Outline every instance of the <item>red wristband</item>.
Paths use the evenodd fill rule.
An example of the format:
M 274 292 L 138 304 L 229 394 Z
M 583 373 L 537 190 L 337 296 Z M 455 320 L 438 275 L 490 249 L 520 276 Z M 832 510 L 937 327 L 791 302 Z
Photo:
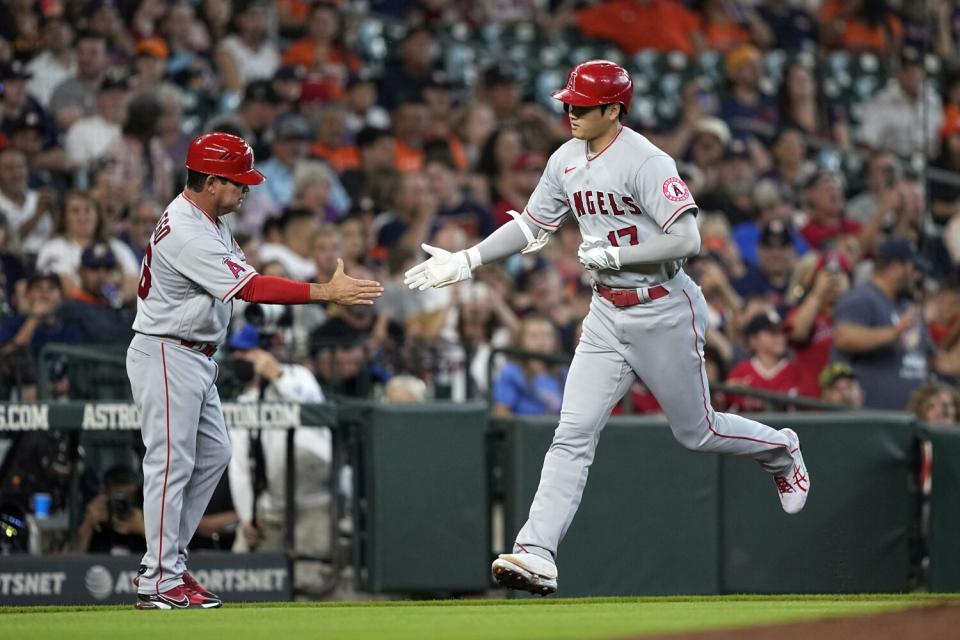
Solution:
M 240 290 L 236 297 L 242 300 L 253 303 L 276 304 L 306 304 L 310 302 L 310 284 L 277 277 L 261 275 L 259 274 L 252 277 L 248 283 Z

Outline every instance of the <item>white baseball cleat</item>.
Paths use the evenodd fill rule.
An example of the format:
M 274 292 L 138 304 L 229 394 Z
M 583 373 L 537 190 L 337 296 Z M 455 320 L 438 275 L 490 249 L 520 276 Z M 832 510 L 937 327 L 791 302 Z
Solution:
M 531 593 L 545 596 L 554 593 L 557 589 L 558 570 L 553 562 L 540 556 L 529 553 L 516 553 L 514 554 L 502 554 L 492 563 L 492 574 L 495 581 L 505 588 L 527 591 Z
M 782 431 L 788 438 L 790 442 L 790 452 L 795 460 L 786 475 L 775 475 L 774 478 L 783 510 L 789 514 L 796 514 L 804 508 L 810 489 L 810 476 L 803 459 L 797 434 L 792 429 L 783 429 Z

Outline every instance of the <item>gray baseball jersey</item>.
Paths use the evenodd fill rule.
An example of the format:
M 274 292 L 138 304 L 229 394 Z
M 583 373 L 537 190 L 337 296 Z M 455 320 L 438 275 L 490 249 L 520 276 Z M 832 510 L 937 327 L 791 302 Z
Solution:
M 220 344 L 225 339 L 231 314 L 232 299 L 257 272 L 247 263 L 228 226 L 219 220 L 213 221 L 182 192 L 169 205 L 161 218 L 147 247 L 142 267 L 134 331 L 148 335 L 169 336 L 197 342 Z
M 616 288 L 665 287 L 667 295 L 628 307 L 617 307 L 595 292 L 565 384 L 560 422 L 544 461 L 540 483 L 527 521 L 515 539 L 514 552 L 530 552 L 552 559 L 578 508 L 600 434 L 610 414 L 637 377 L 642 380 L 658 400 L 678 442 L 692 450 L 750 456 L 772 475 L 784 474 L 795 462 L 787 434 L 738 415 L 715 412 L 710 405 L 709 385 L 703 360 L 708 308 L 700 288 L 681 270 L 682 260 L 630 267 L 622 271 L 602 271 L 593 276 L 605 285 Z M 587 154 L 585 141 L 571 140 L 553 154 L 523 216 L 542 229 L 553 231 L 570 215 L 574 214 L 583 234 L 605 238 L 617 246 L 636 245 L 663 233 L 682 215 L 697 208 L 685 184 L 677 175 L 674 161 L 639 134 L 623 127 L 613 141 L 596 155 Z
M 555 231 L 570 215 L 574 216 L 583 234 L 605 239 L 615 246 L 636 245 L 662 233 L 685 212 L 697 212 L 697 206 L 683 180 L 678 176 L 675 161 L 643 136 L 623 126 L 617 135 L 606 147 L 595 154 L 589 154 L 585 140 L 572 139 L 557 149 L 550 158 L 540 180 L 525 209 L 524 218 L 547 231 Z M 596 271 L 594 278 L 606 286 L 624 288 L 647 287 L 674 277 L 684 262 L 679 260 L 657 265 L 626 265 L 622 271 Z
M 244 257 L 226 225 L 209 217 L 182 192 L 166 209 L 148 244 L 142 267 L 137 313 L 133 327 L 137 333 L 127 351 L 127 366 L 133 397 L 141 416 L 141 432 L 146 451 L 143 462 L 144 488 L 144 522 L 147 551 L 143 557 L 138 589 L 140 593 L 162 593 L 181 583 L 187 557 L 186 548 L 229 461 L 231 448 L 216 386 L 217 364 L 200 350 L 182 345 L 181 341 L 218 344 L 224 340 L 231 314 L 232 299 L 256 273 Z

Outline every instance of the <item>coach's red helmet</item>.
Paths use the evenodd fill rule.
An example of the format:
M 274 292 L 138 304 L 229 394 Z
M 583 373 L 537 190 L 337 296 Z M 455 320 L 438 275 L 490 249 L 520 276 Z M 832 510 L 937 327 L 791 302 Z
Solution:
M 633 85 L 629 73 L 622 67 L 613 62 L 604 60 L 591 60 L 578 65 L 571 70 L 565 87 L 550 94 L 555 98 L 567 104 L 586 107 L 617 103 L 621 103 L 625 111 L 629 110 L 633 93 Z
M 246 185 L 259 185 L 266 179 L 254 166 L 254 154 L 252 148 L 240 137 L 222 132 L 212 132 L 200 136 L 193 140 L 188 150 L 185 165 L 188 169 L 203 173 L 225 178 Z

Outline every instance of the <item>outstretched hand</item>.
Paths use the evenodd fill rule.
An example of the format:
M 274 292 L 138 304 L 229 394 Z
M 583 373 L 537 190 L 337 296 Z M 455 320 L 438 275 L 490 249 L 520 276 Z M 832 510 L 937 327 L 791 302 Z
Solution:
M 431 287 L 441 288 L 472 277 L 472 272 L 465 251 L 449 252 L 441 248 L 422 243 L 423 250 L 432 257 L 413 267 L 405 273 L 404 283 L 411 289 L 416 289 L 423 291 Z
M 345 274 L 343 260 L 338 258 L 337 268 L 331 279 L 326 285 L 326 293 L 324 297 L 328 301 L 343 305 L 372 305 L 375 299 L 381 296 L 383 291 L 382 285 L 375 281 L 355 279 Z

